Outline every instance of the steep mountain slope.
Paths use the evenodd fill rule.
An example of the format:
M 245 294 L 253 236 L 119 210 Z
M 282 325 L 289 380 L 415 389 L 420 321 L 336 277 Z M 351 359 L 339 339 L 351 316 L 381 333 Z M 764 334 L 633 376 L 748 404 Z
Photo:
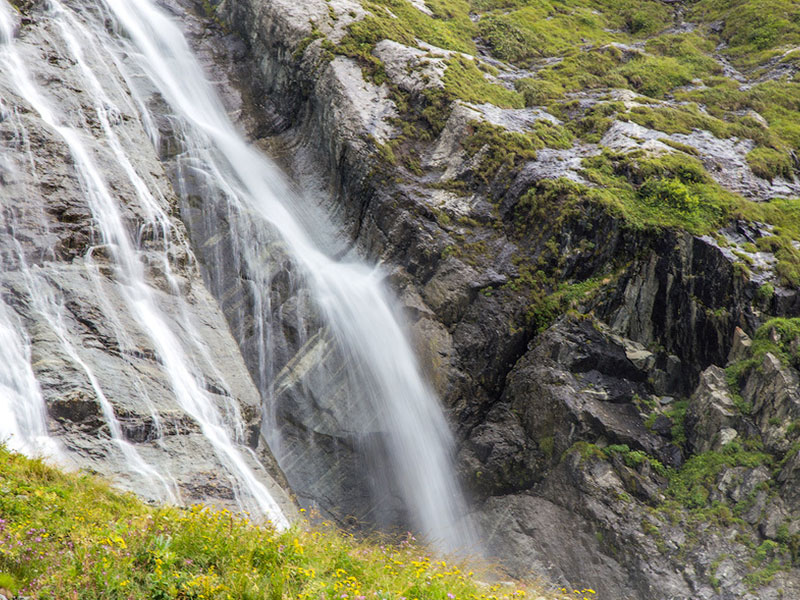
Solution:
M 777 598 L 798 596 L 798 506 L 794 489 L 797 332 L 800 230 L 796 149 L 800 87 L 795 80 L 799 7 L 795 2 L 590 2 L 428 2 L 335 0 L 303 3 L 229 0 L 207 8 L 248 43 L 254 96 L 270 117 L 263 132 L 295 147 L 301 165 L 312 161 L 328 170 L 327 187 L 338 194 L 342 219 L 363 253 L 387 261 L 426 363 L 460 437 L 459 464 L 489 547 L 517 574 L 545 572 L 559 581 L 592 581 L 616 598 Z M 369 514 L 370 508 L 345 495 L 321 506 L 339 516 Z M 301 473 L 287 474 L 300 495 L 316 483 Z M 304 423 L 285 421 L 284 430 L 303 436 Z

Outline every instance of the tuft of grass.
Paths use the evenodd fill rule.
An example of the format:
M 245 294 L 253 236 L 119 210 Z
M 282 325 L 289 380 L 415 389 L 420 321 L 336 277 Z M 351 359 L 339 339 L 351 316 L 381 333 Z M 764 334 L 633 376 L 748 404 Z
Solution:
M 779 54 L 782 47 L 799 45 L 800 41 L 800 6 L 791 0 L 701 0 L 691 5 L 686 16 L 688 20 L 710 23 L 717 22 L 723 23 L 723 28 L 719 35 L 722 41 L 727 45 L 726 52 L 741 69 L 759 64 Z
M 736 442 L 732 442 L 718 451 L 710 451 L 693 456 L 678 470 L 670 471 L 669 484 L 667 491 L 667 495 L 681 506 L 691 509 L 705 508 L 710 504 L 709 497 L 718 475 L 726 468 L 742 466 L 752 468 L 762 465 L 770 466 L 774 460 L 771 455 L 762 452 L 747 450 Z
M 749 352 L 749 356 L 729 366 L 726 370 L 728 381 L 734 391 L 738 391 L 749 373 L 754 369 L 759 368 L 768 353 L 773 354 L 785 365 L 789 366 L 800 367 L 800 318 L 785 318 L 779 317 L 770 319 L 756 330 Z
M 445 90 L 453 97 L 472 103 L 488 103 L 507 108 L 524 108 L 524 97 L 516 91 L 507 89 L 500 85 L 490 82 L 480 68 L 477 59 L 471 60 L 461 55 L 457 55 L 450 60 L 444 75 Z
M 515 81 L 515 89 L 523 95 L 524 101 L 526 106 L 535 106 L 546 105 L 551 101 L 563 97 L 564 93 L 564 89 L 561 85 L 557 83 L 539 79 L 527 78 L 522 78 Z
M 616 455 L 620 456 L 625 464 L 629 467 L 636 468 L 648 463 L 655 473 L 666 478 L 669 470 L 658 460 L 649 456 L 645 452 L 638 450 L 631 450 L 627 444 L 616 444 L 605 447 L 603 450 L 604 455 L 610 458 Z
M 716 230 L 729 219 L 735 205 L 734 196 L 712 181 L 700 162 L 692 157 L 682 155 L 648 156 L 642 153 L 618 154 L 607 152 L 584 160 L 585 176 L 601 189 L 592 189 L 590 195 L 621 215 L 630 224 L 636 227 L 670 227 L 682 229 L 695 234 L 704 234 Z
M 484 122 L 472 122 L 473 132 L 461 142 L 468 155 L 472 156 L 483 153 L 479 164 L 474 171 L 474 175 L 480 182 L 489 183 L 500 173 L 521 166 L 524 162 L 536 159 L 536 151 L 546 147 L 557 148 L 569 148 L 572 144 L 573 137 L 567 129 L 544 120 L 536 121 L 532 131 L 524 133 L 511 132 L 499 126 Z
M 791 157 L 787 152 L 776 150 L 772 148 L 758 147 L 748 153 L 746 157 L 748 163 L 754 174 L 764 179 L 771 180 L 777 177 L 791 180 L 793 173 L 793 163 Z

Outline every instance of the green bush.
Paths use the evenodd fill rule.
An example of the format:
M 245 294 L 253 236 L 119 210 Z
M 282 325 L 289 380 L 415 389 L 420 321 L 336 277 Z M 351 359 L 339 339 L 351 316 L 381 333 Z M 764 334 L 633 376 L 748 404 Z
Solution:
M 685 184 L 679 178 L 661 179 L 655 179 L 651 178 L 646 181 L 640 189 L 640 193 L 645 201 L 659 207 L 663 207 L 675 210 L 689 214 L 694 213 L 699 208 L 699 200 L 691 194 Z
M 564 88 L 558 83 L 545 80 L 528 78 L 522 78 L 515 81 L 515 89 L 524 96 L 525 106 L 535 106 L 544 105 L 555 99 L 561 98 L 564 94 Z

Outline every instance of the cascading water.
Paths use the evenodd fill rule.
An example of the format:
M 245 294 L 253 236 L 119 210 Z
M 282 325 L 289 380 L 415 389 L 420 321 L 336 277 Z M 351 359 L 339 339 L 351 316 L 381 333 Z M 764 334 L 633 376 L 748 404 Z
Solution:
M 120 208 L 85 137 L 88 132 L 68 125 L 71 115 L 61 113 L 29 75 L 24 63 L 11 44 L 6 42 L 0 59 L 4 72 L 10 74 L 17 94 L 66 145 L 106 253 L 110 255 L 114 280 L 122 301 L 152 345 L 168 377 L 176 403 L 198 424 L 205 438 L 232 479 L 240 507 L 265 515 L 278 527 L 287 527 L 288 521 L 264 485 L 254 473 L 230 432 L 222 414 L 202 385 L 199 373 L 189 359 L 173 324 L 159 308 L 155 290 L 147 280 L 142 252 L 134 244 L 124 222 Z M 91 33 L 61 4 L 52 2 L 52 19 L 59 24 L 70 59 L 80 68 L 112 155 L 134 189 L 144 215 L 142 228 L 164 234 L 163 257 L 169 254 L 169 223 L 142 179 L 127 159 L 109 121 L 109 114 L 115 112 L 113 102 L 103 91 L 69 26 L 73 26 L 91 41 Z M 177 499 L 168 480 L 142 459 L 137 450 L 125 440 L 113 408 L 89 365 L 69 341 L 57 307 L 59 303 L 33 282 L 28 287 L 33 304 L 55 333 L 68 357 L 84 371 L 99 403 L 112 440 L 124 454 L 124 467 L 134 475 L 147 480 L 150 494 L 169 501 Z M 101 272 L 92 259 L 96 246 L 85 255 L 85 274 L 98 289 L 102 289 Z M 4 40 L 13 37 L 9 5 L 3 1 Z M 38 269 L 27 268 L 22 257 L 20 261 L 22 271 L 29 283 L 44 279 Z M 162 264 L 168 269 L 166 258 Z
M 55 441 L 48 436 L 44 401 L 30 365 L 30 350 L 26 339 L 21 336 L 22 326 L 0 299 L 0 414 L 3 418 L 0 422 L 0 439 L 6 442 L 11 449 L 31 455 L 48 457 L 58 459 L 60 451 Z
M 0 439 L 8 444 L 10 448 L 30 454 L 38 454 L 55 449 L 47 433 L 44 402 L 30 364 L 30 351 L 27 340 L 22 336 L 22 326 L 0 298 L 0 416 Z M 0 6 L 0 52 L 13 40 L 13 22 L 5 6 Z M 5 118 L 6 109 L 0 102 L 0 118 Z
M 278 232 L 290 256 L 308 280 L 308 284 L 353 377 L 362 403 L 377 420 L 388 435 L 389 455 L 402 494 L 420 530 L 447 549 L 470 547 L 473 541 L 463 521 L 466 510 L 453 473 L 449 454 L 452 442 L 437 400 L 423 379 L 410 346 L 390 306 L 378 271 L 354 262 L 336 262 L 319 250 L 288 205 L 298 200 L 275 167 L 245 143 L 233 126 L 201 73 L 178 29 L 149 3 L 124 0 L 108 0 L 108 4 L 123 29 L 130 34 L 133 46 L 129 51 L 139 53 L 141 66 L 150 76 L 169 103 L 186 125 L 182 133 L 194 168 L 212 172 L 225 200 L 233 206 L 233 213 L 248 216 L 230 221 L 239 228 L 233 235 L 242 239 L 252 227 L 252 220 Z M 239 257 L 250 266 L 250 272 L 257 272 L 263 260 L 257 252 L 241 251 Z
M 146 112 L 147 98 L 156 92 L 167 102 L 182 150 L 176 159 L 175 186 L 188 200 L 201 181 L 203 203 L 212 203 L 226 216 L 235 264 L 226 266 L 248 274 L 253 308 L 250 336 L 258 356 L 256 377 L 265 402 L 265 433 L 290 479 L 294 466 L 280 447 L 284 443 L 270 405 L 288 371 L 302 372 L 303 357 L 277 362 L 271 352 L 276 325 L 272 321 L 270 285 L 274 275 L 271 255 L 288 256 L 293 289 L 305 288 L 310 317 L 298 325 L 296 345 L 308 349 L 305 362 L 336 354 L 336 366 L 301 380 L 302 393 L 317 398 L 331 393 L 334 376 L 346 381 L 340 411 L 358 430 L 379 433 L 388 461 L 378 460 L 377 471 L 387 469 L 417 529 L 445 550 L 473 548 L 475 541 L 452 465 L 452 439 L 436 397 L 425 381 L 384 286 L 380 271 L 354 260 L 334 261 L 317 244 L 328 233 L 314 224 L 322 217 L 291 190 L 276 166 L 248 145 L 232 125 L 176 25 L 151 0 L 106 0 L 79 15 L 67 4 L 52 0 L 50 13 L 69 57 L 79 68 L 101 133 L 117 167 L 127 177 L 144 216 L 141 228 L 156 233 L 163 246 L 160 267 L 180 305 L 180 286 L 170 277 L 171 222 L 163 207 L 163 199 L 151 191 L 145 176 L 127 159 L 124 140 L 118 139 L 113 123 L 115 91 L 106 90 L 96 68 L 119 70 L 133 91 L 135 103 L 154 141 L 158 145 L 157 115 Z M 80 177 L 102 244 L 113 261 L 113 274 L 128 312 L 134 315 L 166 370 L 176 402 L 194 419 L 235 481 L 240 496 L 252 500 L 278 524 L 286 521 L 243 459 L 231 427 L 200 384 L 200 377 L 185 348 L 185 335 L 175 334 L 173 320 L 164 315 L 147 276 L 148 261 L 130 233 L 120 206 L 83 138 L 89 132 L 73 127 L 26 75 L 22 64 L 9 49 L 3 55 L 6 67 L 20 71 L 15 90 L 65 142 Z M 100 271 L 88 253 L 86 270 L 100 289 Z M 0 33 L 0 42 L 13 38 L 11 24 L 6 33 Z M 113 410 L 105 414 L 114 436 Z

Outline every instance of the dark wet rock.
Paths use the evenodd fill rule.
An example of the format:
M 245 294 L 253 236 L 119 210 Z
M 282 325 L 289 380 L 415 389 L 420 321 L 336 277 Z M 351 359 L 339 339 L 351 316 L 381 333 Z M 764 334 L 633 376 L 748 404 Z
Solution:
M 790 434 L 790 429 L 797 428 L 794 424 L 800 417 L 800 379 L 796 370 L 782 365 L 779 359 L 768 352 L 759 366 L 752 371 L 742 390 L 742 397 L 752 404 L 752 410 L 755 423 L 762 436 L 766 448 L 773 452 L 782 454 L 790 450 L 794 436 Z

